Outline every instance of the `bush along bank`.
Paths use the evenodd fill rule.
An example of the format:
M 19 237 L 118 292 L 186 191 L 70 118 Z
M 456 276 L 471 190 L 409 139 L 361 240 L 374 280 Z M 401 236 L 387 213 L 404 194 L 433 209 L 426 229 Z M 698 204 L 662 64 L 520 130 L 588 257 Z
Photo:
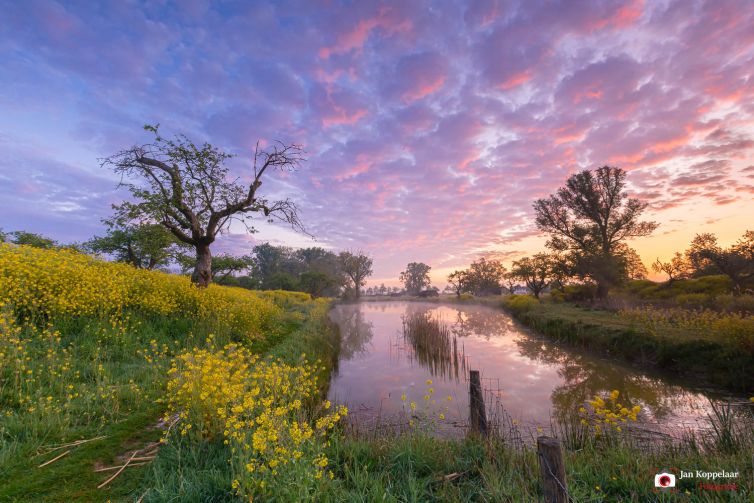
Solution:
M 705 382 L 737 391 L 754 391 L 754 318 L 736 314 L 717 314 L 707 311 L 636 309 L 618 312 L 580 307 L 572 304 L 537 300 L 530 296 L 512 295 L 503 299 L 502 306 L 516 319 L 525 325 L 553 339 L 570 345 L 619 357 L 641 365 L 669 371 L 682 376 L 693 376 L 696 383 Z

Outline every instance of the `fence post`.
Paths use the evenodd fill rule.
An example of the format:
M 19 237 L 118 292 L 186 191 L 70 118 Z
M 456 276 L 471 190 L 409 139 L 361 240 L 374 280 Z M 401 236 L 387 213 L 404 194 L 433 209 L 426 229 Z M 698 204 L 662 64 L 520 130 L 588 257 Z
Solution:
M 470 370 L 470 421 L 471 431 L 486 436 L 487 434 L 487 424 L 486 413 L 480 378 L 480 374 L 478 370 Z
M 547 503 L 567 503 L 569 498 L 566 479 L 565 466 L 560 442 L 555 438 L 544 436 L 537 437 L 537 451 L 543 485 L 544 501 Z

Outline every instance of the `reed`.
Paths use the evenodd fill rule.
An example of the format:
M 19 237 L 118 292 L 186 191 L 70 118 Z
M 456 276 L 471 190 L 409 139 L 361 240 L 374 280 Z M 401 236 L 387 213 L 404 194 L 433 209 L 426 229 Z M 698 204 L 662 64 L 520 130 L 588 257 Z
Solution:
M 429 369 L 432 376 L 452 376 L 458 379 L 460 375 L 466 375 L 466 359 L 462 348 L 459 352 L 457 336 L 453 335 L 448 324 L 433 316 L 427 311 L 422 312 L 414 311 L 402 317 L 402 332 L 404 341 L 412 347 L 415 357 L 420 364 Z

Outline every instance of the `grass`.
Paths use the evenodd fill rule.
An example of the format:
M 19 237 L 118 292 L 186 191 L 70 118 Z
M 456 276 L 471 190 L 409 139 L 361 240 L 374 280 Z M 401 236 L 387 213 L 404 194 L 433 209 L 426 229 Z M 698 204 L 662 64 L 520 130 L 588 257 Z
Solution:
M 460 441 L 442 440 L 420 433 L 410 433 L 394 438 L 385 438 L 371 441 L 354 439 L 333 442 L 330 454 L 338 468 L 335 481 L 319 501 L 346 501 L 363 502 L 380 501 L 411 502 L 434 501 L 463 502 L 481 501 L 500 502 L 539 501 L 542 497 L 537 458 L 533 448 L 515 449 L 498 440 L 487 442 L 472 438 Z M 699 491 L 695 487 L 696 481 L 687 479 L 679 481 L 679 498 L 658 495 L 653 490 L 654 475 L 662 468 L 676 467 L 686 469 L 739 471 L 739 478 L 731 480 L 739 485 L 737 493 L 724 493 L 725 501 L 750 501 L 754 497 L 750 451 L 741 449 L 735 453 L 703 452 L 670 446 L 657 446 L 650 451 L 627 445 L 607 445 L 591 443 L 577 451 L 564 451 L 569 491 L 575 501 L 611 502 L 618 501 L 644 502 L 651 501 L 719 501 L 720 493 Z
M 103 490 L 96 487 L 110 475 L 94 472 L 95 466 L 113 466 L 118 464 L 116 458 L 160 438 L 165 431 L 156 427 L 164 407 L 154 400 L 163 391 L 165 379 L 157 379 L 150 365 L 138 351 L 154 342 L 157 346 L 176 345 L 177 338 L 182 337 L 181 346 L 201 344 L 205 334 L 195 332 L 188 338 L 187 320 L 164 319 L 139 320 L 139 330 L 129 332 L 129 337 L 116 342 L 101 336 L 98 323 L 75 323 L 64 330 L 78 341 L 71 359 L 76 370 L 92 374 L 93 370 L 80 363 L 90 361 L 98 354 L 112 383 L 134 382 L 140 389 L 140 395 L 117 396 L 117 412 L 105 413 L 105 406 L 114 407 L 114 401 L 102 402 L 71 412 L 75 417 L 97 412 L 92 417 L 62 425 L 50 424 L 50 416 L 35 418 L 29 414 L 4 416 L 1 427 L 0 460 L 0 501 L 103 501 L 109 498 L 116 501 L 134 500 L 145 494 L 144 501 L 209 501 L 234 500 L 229 491 L 232 479 L 228 469 L 228 448 L 220 442 L 209 443 L 171 442 L 161 449 L 154 463 L 126 470 Z M 263 346 L 265 353 L 292 363 L 300 361 L 305 353 L 314 359 L 319 358 L 326 364 L 319 382 L 329 383 L 329 372 L 337 360 L 338 340 L 337 332 L 326 317 L 328 302 L 320 301 L 299 304 L 288 311 L 280 324 L 281 330 Z M 62 451 L 45 456 L 37 456 L 38 449 L 45 446 L 99 436 L 106 437 L 72 449 L 70 454 L 43 468 L 36 467 Z M 45 351 L 29 351 L 38 354 Z

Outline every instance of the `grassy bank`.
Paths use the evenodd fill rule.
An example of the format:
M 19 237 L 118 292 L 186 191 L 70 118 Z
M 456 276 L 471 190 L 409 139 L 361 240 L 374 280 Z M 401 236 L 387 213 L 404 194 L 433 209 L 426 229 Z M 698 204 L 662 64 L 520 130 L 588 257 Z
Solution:
M 136 501 L 195 501 L 234 499 L 232 487 L 240 469 L 231 469 L 233 447 L 221 430 L 209 428 L 214 414 L 229 412 L 255 392 L 288 421 L 303 427 L 330 413 L 322 410 L 320 394 L 329 381 L 329 373 L 337 359 L 338 335 L 325 316 L 330 303 L 293 292 L 253 292 L 227 287 L 194 288 L 186 278 L 93 260 L 77 253 L 0 245 L 0 486 L 0 501 Z M 98 487 L 118 470 L 95 471 L 120 466 L 137 450 L 143 464 L 126 469 L 108 485 Z M 305 442 L 307 462 L 318 455 L 325 439 Z M 295 391 L 280 397 L 269 389 L 284 381 L 297 383 Z M 246 375 L 253 374 L 263 389 L 242 393 Z M 264 412 L 250 406 L 247 399 L 244 420 L 256 419 Z M 267 451 L 253 451 L 251 458 L 264 462 Z M 284 425 L 279 422 L 269 425 L 268 432 Z M 247 493 L 258 489 L 247 480 Z
M 501 502 L 541 501 L 543 497 L 536 452 L 533 448 L 515 449 L 500 440 L 484 441 L 470 439 L 458 441 L 440 440 L 422 433 L 378 440 L 350 440 L 334 443 L 329 453 L 336 467 L 336 478 L 320 501 L 347 501 L 351 502 L 396 501 L 414 502 L 431 501 L 466 502 L 478 501 Z M 754 497 L 750 444 L 734 452 L 709 451 L 703 452 L 691 447 L 656 445 L 649 449 L 616 440 L 612 442 L 591 441 L 577 449 L 565 449 L 564 456 L 568 487 L 574 501 L 606 502 L 691 501 L 720 501 L 747 502 Z M 679 480 L 676 494 L 661 495 L 654 492 L 654 474 L 669 466 L 686 470 L 737 471 L 739 476 L 729 481 L 737 483 L 737 491 L 720 492 L 700 490 L 697 486 L 700 479 Z
M 522 323 L 560 342 L 622 358 L 638 364 L 657 368 L 693 378 L 695 383 L 706 382 L 738 391 L 754 391 L 754 347 L 752 343 L 754 332 L 748 323 L 735 316 L 700 313 L 696 316 L 685 311 L 677 315 L 687 317 L 682 321 L 673 320 L 672 314 L 663 313 L 662 320 L 654 316 L 659 311 L 639 310 L 619 312 L 581 307 L 569 303 L 539 302 L 528 296 L 510 296 L 503 299 L 500 304 Z

